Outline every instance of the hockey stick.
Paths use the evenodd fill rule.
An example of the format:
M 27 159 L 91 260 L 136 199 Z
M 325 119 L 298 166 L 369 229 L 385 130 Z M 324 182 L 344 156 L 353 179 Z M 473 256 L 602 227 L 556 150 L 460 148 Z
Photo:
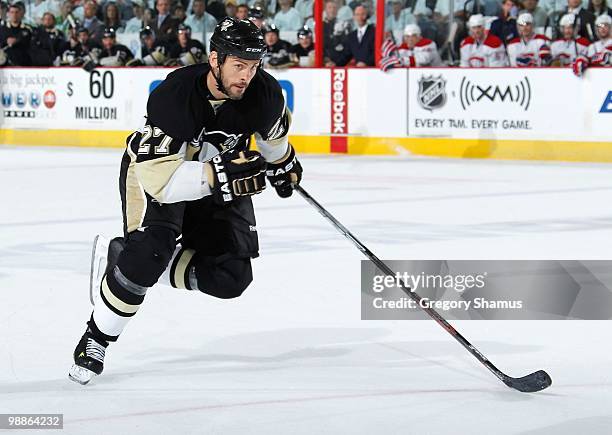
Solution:
M 513 378 L 503 373 L 467 340 L 434 309 L 426 307 L 421 307 L 425 312 L 450 334 L 481 363 L 506 385 L 509 387 L 522 392 L 534 392 L 542 390 L 550 386 L 553 383 L 550 377 L 545 371 L 540 370 L 520 378 Z M 325 218 L 348 239 L 371 261 L 383 272 L 388 275 L 394 276 L 394 272 L 362 243 L 343 225 L 308 193 L 300 185 L 294 185 L 294 189 Z M 402 285 L 401 288 L 406 294 L 420 306 L 421 297 L 419 295 Z

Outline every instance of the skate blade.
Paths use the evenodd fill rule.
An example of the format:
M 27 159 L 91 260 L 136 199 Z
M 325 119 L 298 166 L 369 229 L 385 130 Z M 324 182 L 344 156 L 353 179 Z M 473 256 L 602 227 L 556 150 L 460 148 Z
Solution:
M 69 371 L 68 375 L 69 379 L 82 385 L 88 384 L 96 375 L 93 371 L 77 365 L 73 364 Z
M 90 273 L 89 289 L 90 303 L 94 307 L 99 293 L 100 284 L 106 267 L 106 256 L 109 244 L 109 240 L 100 235 L 96 235 L 94 239 L 92 250 Z

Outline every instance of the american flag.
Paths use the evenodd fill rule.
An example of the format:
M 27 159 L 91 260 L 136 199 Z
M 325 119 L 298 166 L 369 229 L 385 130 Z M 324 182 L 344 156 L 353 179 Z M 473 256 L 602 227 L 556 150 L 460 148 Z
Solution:
M 380 62 L 380 67 L 383 72 L 387 71 L 391 68 L 395 66 L 400 66 L 401 62 L 398 56 L 397 51 L 397 46 L 392 38 L 386 38 L 382 45 L 381 50 L 382 58 Z

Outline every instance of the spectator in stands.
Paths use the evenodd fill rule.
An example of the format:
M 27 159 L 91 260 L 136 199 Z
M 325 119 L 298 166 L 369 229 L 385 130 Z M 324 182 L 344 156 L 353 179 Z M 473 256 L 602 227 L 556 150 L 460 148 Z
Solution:
M 29 50 L 32 37 L 32 28 L 23 22 L 24 11 L 17 3 L 9 6 L 7 14 L 7 21 L 0 29 L 0 47 L 5 47 L 4 50 L 10 65 L 21 66 L 31 66 L 31 60 Z
M 314 66 L 314 51 L 313 34 L 309 27 L 304 27 L 297 32 L 297 39 L 298 43 L 292 46 L 290 51 L 293 62 L 300 66 Z
M 612 19 L 610 15 L 603 14 L 598 17 L 595 23 L 598 40 L 591 44 L 588 49 L 588 57 L 591 65 L 598 66 L 612 66 L 612 34 L 611 36 Z
M 62 4 L 61 8 L 60 15 L 56 17 L 57 28 L 65 34 L 68 38 L 69 31 L 71 28 L 75 30 L 77 26 L 77 22 L 75 18 L 72 14 L 73 9 L 73 5 L 72 0 L 65 0 Z
M 123 26 L 125 26 L 125 22 L 133 17 L 133 4 L 131 0 L 103 0 L 103 3 L 114 2 L 119 9 L 119 15 L 121 18 Z
M 276 14 L 274 17 L 274 23 L 280 31 L 297 31 L 303 26 L 303 22 L 302 18 L 299 13 L 292 5 L 292 0 L 277 0 L 280 6 L 280 10 Z
M 178 28 L 178 41 L 171 47 L 169 52 L 170 58 L 175 59 L 178 65 L 190 65 L 203 62 L 206 58 L 206 52 L 205 48 L 200 41 L 191 38 L 191 30 L 188 25 L 181 24 Z
M 83 58 L 89 54 L 94 49 L 101 49 L 89 36 L 89 32 L 83 27 L 76 28 L 72 27 L 69 30 L 68 41 L 65 45 L 59 59 L 56 59 L 55 64 L 61 66 L 75 66 L 83 64 Z
M 516 24 L 516 19 L 518 10 L 516 0 L 504 0 L 502 4 L 502 10 L 499 18 L 492 22 L 490 28 L 490 33 L 497 37 L 506 45 L 509 41 L 518 37 L 518 32 Z
M 409 9 L 410 8 L 404 8 L 403 0 L 392 0 L 392 13 L 385 18 L 385 32 L 388 32 L 387 37 L 394 32 L 403 32 L 407 24 L 416 24 L 416 19 Z
M 181 4 L 183 3 L 177 3 L 174 7 L 173 14 L 173 18 L 175 18 L 178 22 L 180 24 L 184 22 L 186 20 L 187 16 L 185 9 L 185 7 Z
M 398 48 L 398 55 L 403 66 L 410 67 L 437 66 L 441 66 L 441 61 L 437 46 L 435 42 L 429 39 L 422 37 L 420 27 L 415 24 L 407 24 L 403 33 L 403 39 L 402 43 Z
M 519 14 L 525 13 L 525 12 L 529 13 L 533 16 L 534 22 L 534 28 L 546 28 L 549 24 L 549 19 L 548 15 L 545 10 L 538 5 L 538 0 L 523 0 L 522 2 L 524 9 L 520 10 Z
M 350 27 L 347 24 L 347 22 L 341 22 L 337 20 L 338 5 L 335 0 L 327 0 L 324 5 L 323 28 L 323 39 L 324 61 L 327 66 L 332 66 L 333 64 L 332 60 L 344 49 L 342 42 L 350 31 Z
M 551 53 L 552 63 L 556 66 L 568 66 L 574 63 L 578 56 L 586 57 L 590 41 L 582 37 L 575 37 L 575 30 L 574 26 L 576 17 L 574 14 L 565 14 L 560 21 L 561 33 L 562 37 L 551 44 Z
M 551 60 L 550 43 L 549 39 L 545 36 L 540 34 L 536 34 L 533 29 L 533 17 L 528 13 L 522 13 L 517 19 L 519 37 L 513 40 L 508 44 L 507 48 L 510 66 L 515 67 L 525 67 L 548 66 Z
M 104 19 L 104 27 L 114 29 L 116 33 L 119 29 L 123 30 L 123 24 L 121 20 L 119 8 L 116 3 L 112 2 L 107 2 L 105 6 L 103 15 Z
M 236 18 L 240 20 L 244 20 L 248 19 L 249 15 L 249 7 L 245 4 L 241 4 L 237 6 L 236 11 Z
M 159 41 L 168 42 L 174 42 L 176 39 L 176 34 L 178 26 L 178 20 L 177 20 L 171 16 L 170 5 L 170 0 L 157 0 L 156 6 L 157 16 L 150 25 L 156 36 Z M 196 0 L 194 3 L 194 11 L 196 1 L 200 1 L 203 2 L 203 0 Z M 196 29 L 193 25 L 191 29 Z
M 237 5 L 236 0 L 226 0 L 225 3 L 225 15 L 229 17 L 235 17 L 237 9 Z
M 494 35 L 490 34 L 487 35 L 485 31 L 485 21 L 483 15 L 476 14 L 471 16 L 468 22 L 468 26 L 470 30 L 470 36 L 466 37 L 461 43 L 460 52 L 461 56 L 460 67 L 503 67 L 508 65 L 508 61 L 505 49 L 501 40 Z
M 133 58 L 131 51 L 125 46 L 116 42 L 116 33 L 114 28 L 105 28 L 103 32 L 102 43 L 102 50 L 99 56 L 99 65 L 104 66 L 125 66 L 125 64 Z
M 190 27 L 193 33 L 199 34 L 212 33 L 217 24 L 217 20 L 210 14 L 206 12 L 205 0 L 194 0 L 193 5 L 193 14 L 188 16 L 184 23 L 186 25 Z
M 267 47 L 267 52 L 264 58 L 264 66 L 280 68 L 285 67 L 290 65 L 291 61 L 290 57 L 291 45 L 290 43 L 284 40 L 280 39 L 279 30 L 274 24 L 264 26 L 263 30 L 264 36 Z
M 581 0 L 567 0 L 568 7 L 563 11 L 563 15 L 571 13 L 577 16 L 577 19 L 575 25 L 577 27 L 579 35 L 588 39 L 591 41 L 595 40 L 595 31 L 594 26 L 595 18 L 593 13 L 583 8 L 582 5 Z M 559 23 L 557 22 L 557 28 Z
M 343 50 L 334 60 L 332 57 L 332 63 L 339 66 L 345 66 L 351 61 L 355 61 L 355 66 L 359 67 L 374 66 L 374 50 L 375 26 L 368 24 L 368 12 L 364 6 L 359 5 L 355 8 L 354 15 L 354 21 L 357 28 L 349 33 L 343 42 Z
M 143 22 L 143 28 L 147 26 L 153 26 L 154 23 L 156 19 L 154 10 L 149 8 L 145 8 L 143 12 L 142 20 Z
M 133 14 L 134 16 L 126 22 L 124 30 L 125 33 L 136 33 L 140 31 L 143 27 L 143 20 L 144 4 L 143 0 L 131 0 L 132 2 Z
M 96 16 L 98 5 L 92 0 L 87 0 L 83 6 L 83 15 L 84 13 L 83 25 L 89 32 L 92 38 L 97 41 L 101 40 L 104 29 L 104 25 Z
M 43 14 L 49 12 L 59 12 L 59 8 L 55 11 L 54 10 L 55 3 L 49 0 L 35 0 L 34 4 L 29 3 L 28 8 L 27 19 L 32 25 L 37 26 L 42 23 L 42 18 Z
M 295 8 L 301 16 L 303 23 L 310 18 L 313 17 L 314 9 L 314 0 L 297 0 L 295 4 Z
M 248 10 L 248 19 L 254 23 L 258 28 L 262 29 L 265 23 L 265 17 L 263 9 L 259 7 L 255 7 Z
M 589 0 L 587 10 L 593 14 L 596 18 L 604 14 L 612 16 L 612 10 L 607 4 L 607 0 Z
M 56 58 L 61 54 L 66 43 L 64 34 L 55 27 L 55 18 L 52 13 L 46 12 L 41 19 L 42 25 L 34 29 L 30 54 L 33 66 L 51 66 Z

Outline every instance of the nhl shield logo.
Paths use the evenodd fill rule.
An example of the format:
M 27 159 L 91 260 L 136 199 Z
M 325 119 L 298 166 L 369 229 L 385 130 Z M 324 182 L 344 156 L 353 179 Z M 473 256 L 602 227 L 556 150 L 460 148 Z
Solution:
M 446 81 L 441 75 L 436 77 L 432 76 L 424 76 L 419 79 L 419 87 L 417 99 L 420 105 L 426 110 L 432 111 L 443 107 L 446 102 L 446 98 L 447 98 L 445 90 Z

